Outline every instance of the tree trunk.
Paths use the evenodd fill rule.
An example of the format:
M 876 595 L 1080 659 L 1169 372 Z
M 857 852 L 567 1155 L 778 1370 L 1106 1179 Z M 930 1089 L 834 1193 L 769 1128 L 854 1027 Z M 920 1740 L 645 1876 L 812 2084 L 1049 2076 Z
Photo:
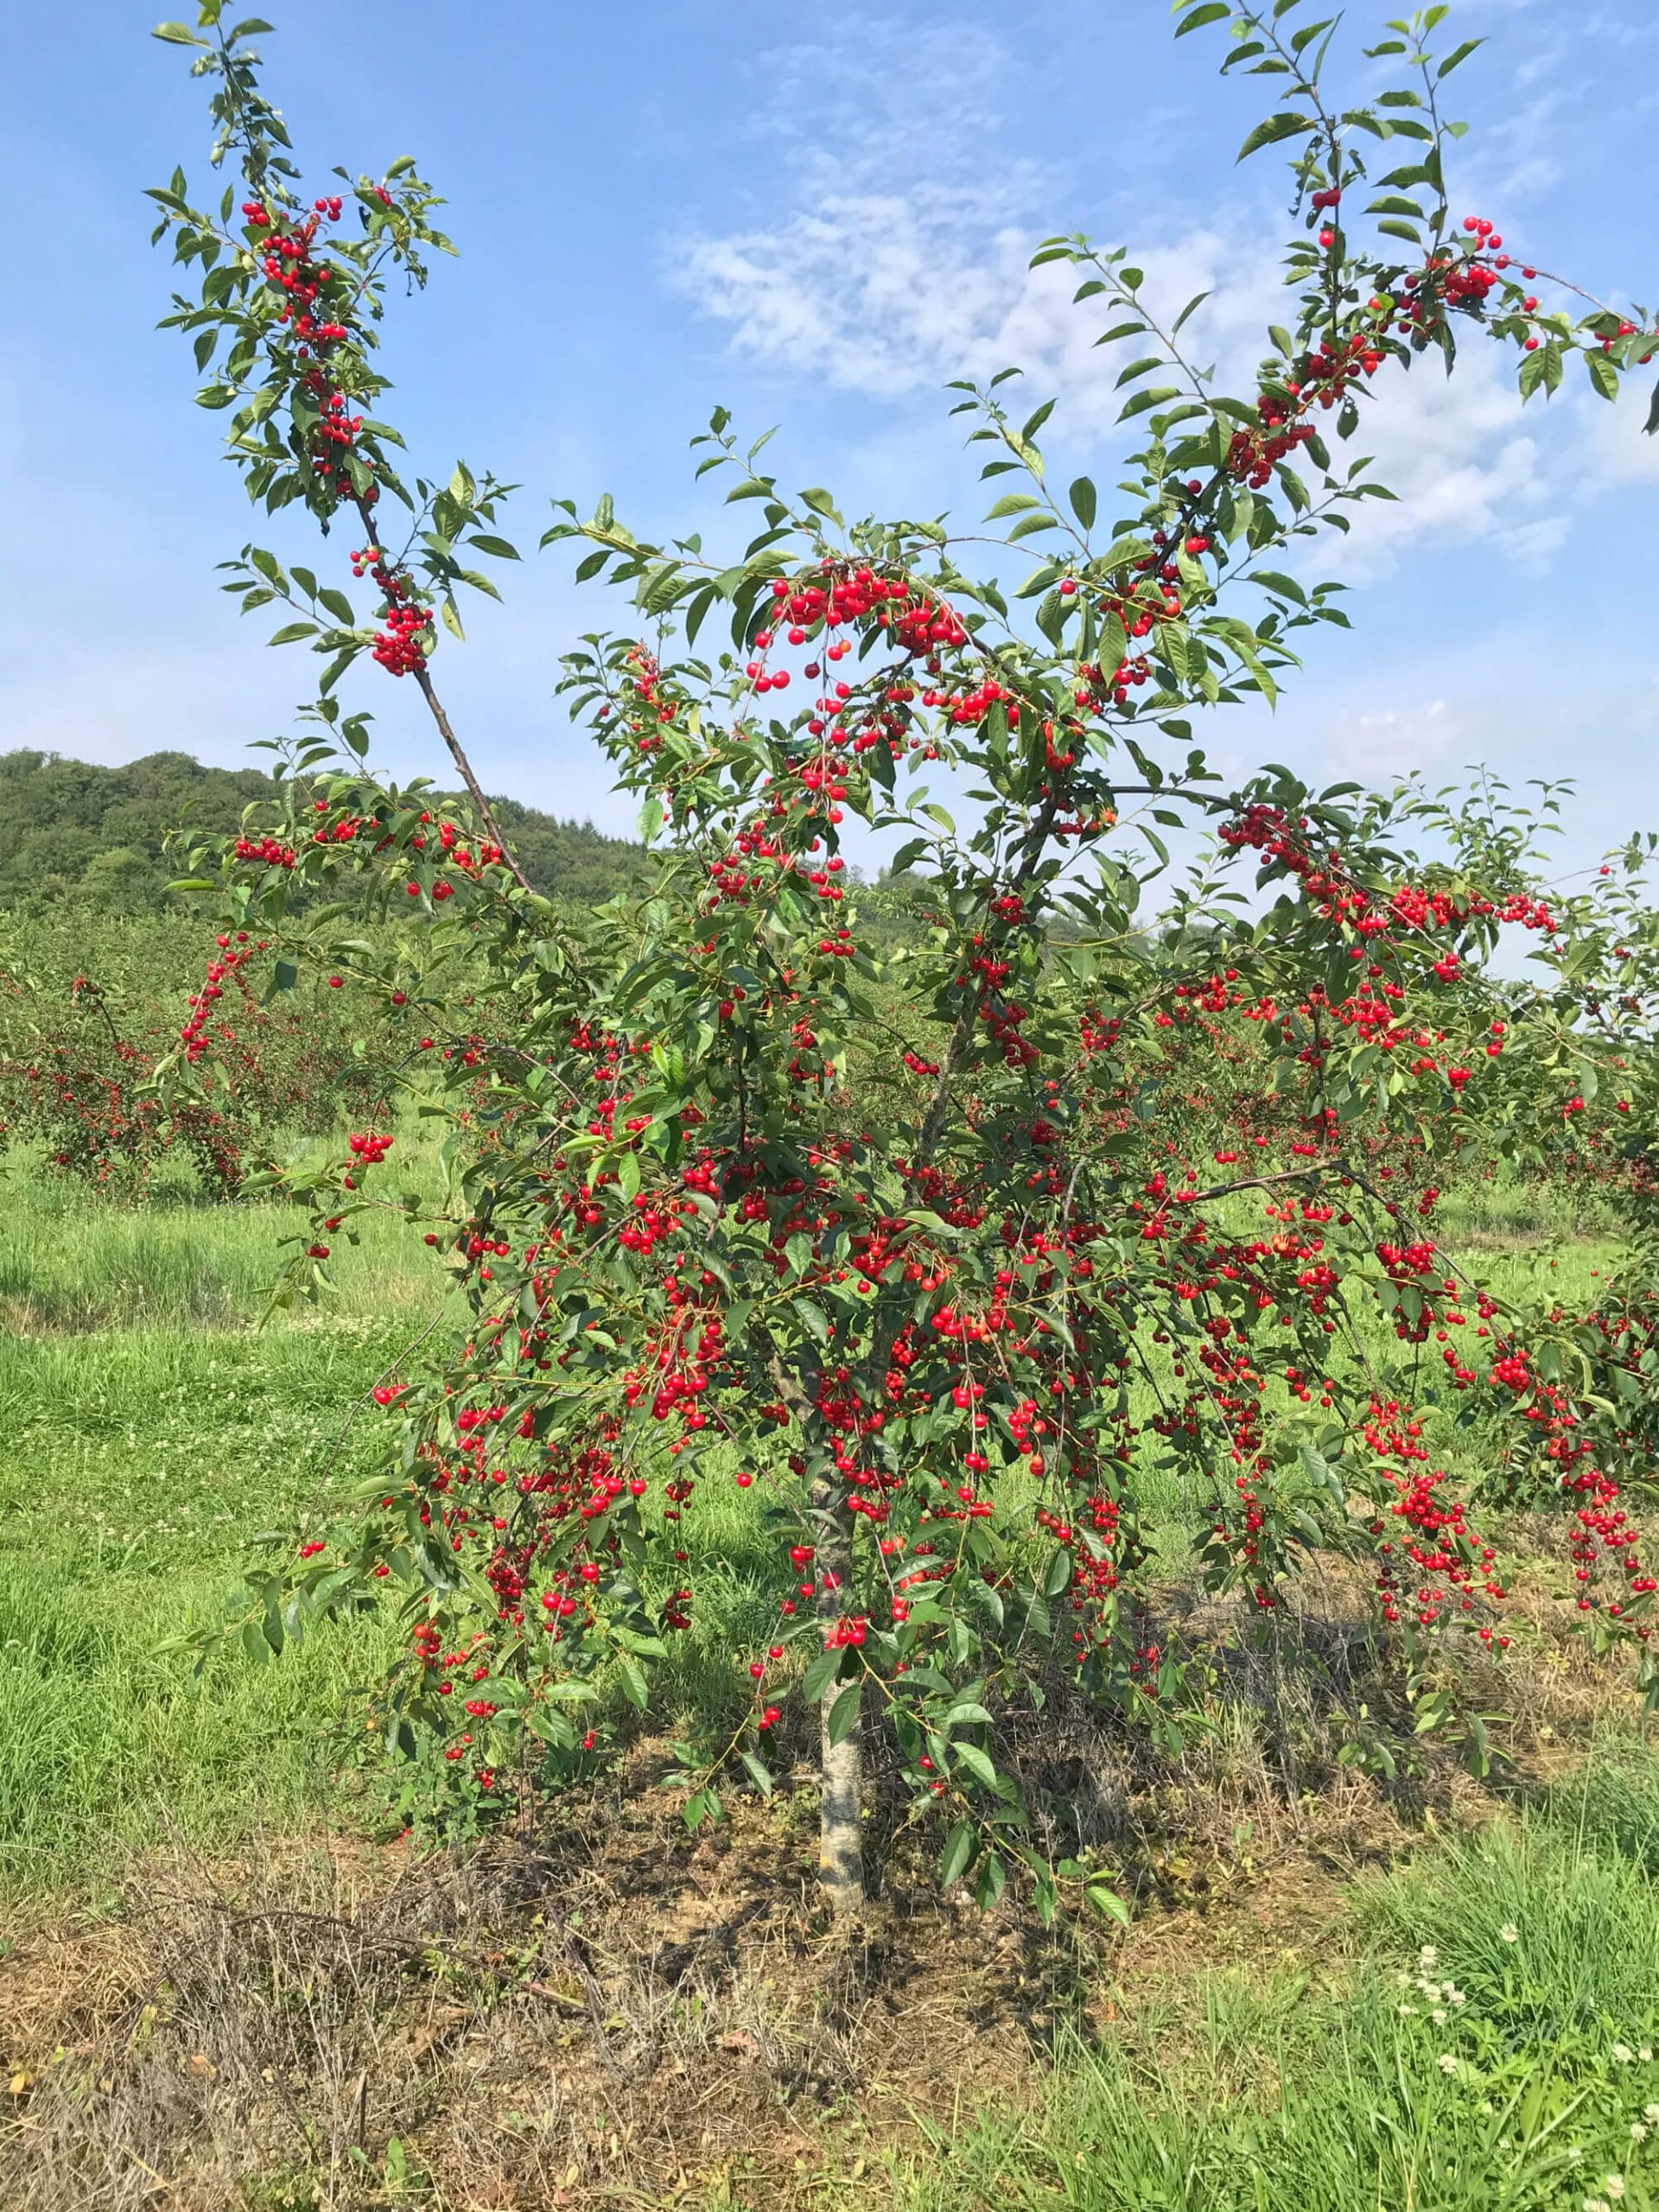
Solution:
M 861 1726 L 857 1719 L 837 1743 L 830 1741 L 830 1716 L 847 1685 L 833 1680 L 823 1692 L 820 1712 L 821 1738 L 820 1755 L 821 1796 L 820 1877 L 827 1898 L 837 1916 L 857 1914 L 865 1903 L 862 1861 L 861 1795 L 862 1774 Z M 854 1517 L 834 1503 L 834 1490 L 825 1484 L 817 1485 L 814 1503 L 834 1529 L 826 1529 L 817 1548 L 820 1585 L 817 1606 L 821 1637 L 825 1643 L 852 1598 Z

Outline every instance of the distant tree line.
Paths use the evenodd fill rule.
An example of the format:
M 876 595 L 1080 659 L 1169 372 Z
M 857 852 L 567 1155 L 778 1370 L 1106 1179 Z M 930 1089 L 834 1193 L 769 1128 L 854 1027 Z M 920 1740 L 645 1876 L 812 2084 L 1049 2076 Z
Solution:
M 164 853 L 164 836 L 183 820 L 210 832 L 235 830 L 247 805 L 272 798 L 276 785 L 259 769 L 206 766 L 184 752 L 162 750 L 119 766 L 105 766 L 30 748 L 0 754 L 0 817 L 9 832 L 0 849 L 0 906 L 25 907 L 71 900 L 123 912 L 156 911 L 166 904 L 166 885 L 179 872 Z M 538 889 L 592 905 L 646 879 L 651 863 L 642 845 L 597 831 L 591 823 L 565 821 L 508 798 L 491 802 L 514 850 Z

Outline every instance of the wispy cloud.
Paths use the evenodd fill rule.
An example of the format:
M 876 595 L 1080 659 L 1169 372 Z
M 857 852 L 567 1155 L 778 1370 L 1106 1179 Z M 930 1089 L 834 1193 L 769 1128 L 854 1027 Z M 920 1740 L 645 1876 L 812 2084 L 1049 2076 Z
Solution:
M 892 20 L 852 17 L 833 45 L 804 42 L 760 56 L 754 73 L 769 89 L 753 128 L 774 146 L 781 207 L 725 235 L 690 234 L 671 243 L 666 274 L 672 287 L 730 329 L 744 353 L 848 389 L 892 397 L 967 370 L 1020 291 L 1035 212 L 1044 197 L 1042 166 L 1006 149 L 998 93 L 1012 60 L 998 40 L 940 23 L 917 30 Z
M 772 207 L 763 219 L 725 233 L 683 237 L 671 251 L 669 281 L 705 315 L 729 328 L 734 348 L 787 374 L 887 401 L 1015 364 L 1027 370 L 1034 397 L 1056 392 L 1065 403 L 1054 435 L 1116 442 L 1118 358 L 1099 350 L 1100 305 L 1073 306 L 1077 272 L 1066 264 L 1031 270 L 1030 251 L 1055 213 L 1064 188 L 1038 163 L 1015 156 L 999 100 L 1007 60 L 995 43 L 938 27 L 920 35 L 863 20 L 834 48 L 807 43 L 765 58 L 759 70 L 773 90 L 754 127 L 779 149 Z M 1355 582 L 1389 573 L 1409 543 L 1487 541 L 1528 567 L 1547 563 L 1567 531 L 1566 474 L 1544 469 L 1507 367 L 1472 334 L 1452 380 L 1425 359 L 1391 388 L 1361 442 L 1397 500 L 1367 504 L 1323 570 Z M 1225 219 L 1173 228 L 1135 251 L 1151 312 L 1166 322 L 1197 293 L 1210 296 L 1187 330 L 1195 366 L 1214 366 L 1223 387 L 1248 388 L 1267 324 L 1285 315 L 1274 223 L 1267 206 L 1241 206 Z

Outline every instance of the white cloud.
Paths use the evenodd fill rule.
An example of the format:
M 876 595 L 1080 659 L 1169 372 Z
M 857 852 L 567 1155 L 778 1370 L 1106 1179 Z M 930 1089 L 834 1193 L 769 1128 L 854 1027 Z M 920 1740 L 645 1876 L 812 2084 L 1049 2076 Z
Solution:
M 769 88 L 754 130 L 777 146 L 786 207 L 724 235 L 692 234 L 673 243 L 666 271 L 671 286 L 730 328 L 741 350 L 844 388 L 891 397 L 968 371 L 1020 292 L 1044 180 L 1036 162 L 1001 153 L 997 100 L 1012 59 L 996 40 L 943 22 L 923 28 L 852 16 L 832 46 L 804 42 L 759 57 L 755 73 Z
M 1659 435 L 1644 435 L 1644 425 L 1659 378 L 1659 363 L 1629 372 L 1622 381 L 1618 398 L 1611 404 L 1586 396 L 1580 399 L 1580 448 L 1587 472 L 1597 486 L 1615 491 L 1635 485 L 1659 485 Z
M 791 104 L 779 127 L 791 200 L 787 212 L 740 232 L 684 238 L 673 254 L 670 281 L 709 315 L 728 325 L 739 350 L 794 374 L 885 400 L 1018 364 L 1027 371 L 1033 399 L 1058 391 L 1065 404 L 1050 435 L 1098 436 L 1116 426 L 1122 351 L 1102 352 L 1095 341 L 1114 315 L 1099 302 L 1072 305 L 1079 272 L 1068 263 L 1030 269 L 1039 179 L 1028 167 L 1001 168 L 988 152 L 983 175 L 969 174 L 959 151 L 932 166 L 933 149 L 963 144 L 956 134 L 897 133 L 892 110 L 911 95 L 889 53 L 854 42 L 869 74 L 872 111 L 861 111 L 844 54 L 825 99 L 834 113 L 850 103 L 861 123 L 801 143 L 795 132 L 797 88 L 810 76 L 810 48 L 777 68 Z M 1389 572 L 1408 543 L 1488 539 L 1528 566 L 1546 562 L 1567 531 L 1509 376 L 1472 333 L 1452 380 L 1425 359 L 1407 377 L 1387 372 L 1387 393 L 1356 449 L 1375 454 L 1377 475 L 1399 498 L 1353 511 L 1351 535 L 1321 547 L 1318 569 L 1356 582 Z M 1167 323 L 1196 293 L 1210 295 L 1181 340 L 1190 360 L 1247 388 L 1268 323 L 1286 313 L 1273 228 L 1241 209 L 1229 221 L 1189 226 L 1135 253 L 1151 311 Z M 928 99 L 973 110 L 974 134 L 992 149 L 996 138 L 982 68 L 957 84 L 944 64 L 950 41 L 913 56 L 931 69 Z
M 1367 777 L 1403 775 L 1444 762 L 1454 747 L 1461 747 L 1465 733 L 1465 717 L 1440 696 L 1418 705 L 1376 709 L 1359 714 L 1338 713 L 1325 737 L 1329 756 L 1337 766 Z
M 1541 680 L 1535 639 L 1522 626 L 1484 632 L 1481 655 L 1471 660 L 1459 630 L 1415 640 L 1406 652 L 1389 652 L 1383 639 L 1351 641 L 1356 657 L 1338 671 L 1329 660 L 1310 666 L 1306 681 L 1291 690 L 1272 725 L 1272 752 L 1317 784 L 1340 776 L 1382 785 L 1417 771 L 1433 785 L 1466 786 L 1475 764 L 1486 764 L 1520 799 L 1536 799 L 1534 779 L 1576 785 L 1579 795 L 1564 803 L 1562 853 L 1578 865 L 1654 817 L 1659 792 L 1650 731 L 1659 715 L 1659 681 L 1648 654 L 1618 666 L 1596 656 L 1582 681 L 1558 691 Z M 1258 719 L 1249 757 L 1266 748 L 1267 724 Z
M 1095 345 L 1111 314 L 1099 302 L 1072 305 L 1079 272 L 1065 263 L 1030 270 L 1030 252 L 1076 190 L 1027 158 L 1001 157 L 1015 135 L 999 111 L 1011 59 L 995 43 L 943 24 L 921 33 L 855 17 L 834 48 L 808 43 L 761 58 L 758 69 L 773 92 L 755 127 L 779 148 L 780 162 L 764 218 L 723 233 L 698 232 L 677 242 L 668 278 L 750 359 L 804 379 L 887 402 L 1017 364 L 1027 372 L 1032 401 L 1056 393 L 1064 402 L 1048 438 L 1124 445 L 1116 424 L 1122 351 Z M 1525 569 L 1547 568 L 1594 490 L 1659 473 L 1659 444 L 1631 436 L 1622 409 L 1588 426 L 1518 398 L 1514 361 L 1470 326 L 1449 380 L 1434 356 L 1382 372 L 1375 410 L 1347 451 L 1373 456 L 1373 475 L 1397 495 L 1350 510 L 1351 534 L 1323 538 L 1309 568 L 1353 583 L 1388 575 L 1409 549 L 1483 543 Z M 1268 321 L 1286 319 L 1274 213 L 1251 202 L 1207 223 L 1187 222 L 1135 252 L 1154 313 L 1166 321 L 1197 292 L 1211 295 L 1181 338 L 1189 360 L 1216 368 L 1222 388 L 1248 389 Z M 1539 89 L 1490 141 L 1477 195 L 1535 191 L 1543 179 L 1524 172 L 1564 88 Z M 1536 59 L 1547 75 L 1554 37 L 1546 31 Z M 1089 461 L 1097 477 L 1111 467 L 1110 454 Z
M 1352 448 L 1372 457 L 1371 476 L 1396 494 L 1395 502 L 1366 502 L 1348 539 L 1319 549 L 1318 569 L 1348 582 L 1366 582 L 1391 572 L 1408 547 L 1425 543 L 1436 548 L 1472 541 L 1489 543 L 1525 567 L 1544 566 L 1569 531 L 1570 441 L 1560 437 L 1536 440 L 1514 384 L 1514 365 L 1471 328 L 1460 346 L 1454 373 L 1448 378 L 1435 355 L 1419 357 L 1408 372 L 1385 368 L 1372 416 L 1362 424 Z

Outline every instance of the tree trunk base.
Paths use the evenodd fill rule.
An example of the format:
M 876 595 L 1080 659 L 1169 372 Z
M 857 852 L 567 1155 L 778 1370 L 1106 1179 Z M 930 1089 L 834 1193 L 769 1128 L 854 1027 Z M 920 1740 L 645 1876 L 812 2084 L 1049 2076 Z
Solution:
M 827 1899 L 838 1917 L 861 1911 L 866 1902 L 861 1853 L 861 1745 L 856 1724 L 836 1745 L 829 1742 L 827 1718 L 842 1686 L 832 1683 L 823 1705 L 824 1728 L 821 1753 L 820 1879 Z

